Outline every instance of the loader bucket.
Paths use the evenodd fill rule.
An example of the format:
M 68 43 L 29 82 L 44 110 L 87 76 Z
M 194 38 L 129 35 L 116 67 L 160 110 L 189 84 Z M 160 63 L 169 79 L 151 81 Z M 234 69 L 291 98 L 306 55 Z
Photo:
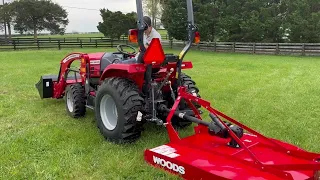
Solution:
M 266 137 L 211 107 L 210 103 L 200 98 L 195 97 L 185 91 L 183 87 L 179 89 L 179 96 L 176 101 L 168 116 L 166 126 L 170 140 L 169 143 L 151 149 L 147 149 L 144 154 L 145 160 L 153 166 L 160 168 L 177 175 L 185 179 L 200 179 L 204 180 L 209 179 L 266 179 L 277 180 L 283 179 L 306 180 L 319 180 L 320 164 L 320 154 L 309 152 L 295 146 L 282 141 Z M 227 128 L 227 132 L 230 134 L 229 138 L 222 138 L 209 133 L 209 128 L 201 124 L 195 127 L 195 134 L 191 136 L 181 139 L 178 134 L 171 125 L 171 119 L 179 103 L 183 97 L 194 110 L 195 110 L 190 100 L 196 101 L 211 113 L 217 116 L 222 124 Z M 226 123 L 219 118 L 222 118 L 240 127 L 245 131 L 240 139 L 236 135 Z M 239 146 L 233 147 L 228 144 L 232 139 L 236 141 Z M 201 121 L 200 115 L 195 111 L 194 112 Z M 184 116 L 180 113 L 180 117 Z
M 56 82 L 58 78 L 58 75 L 44 75 L 43 77 L 42 75 L 38 83 L 35 84 L 35 88 L 36 87 L 41 98 L 42 99 L 47 98 L 51 98 L 53 97 L 54 89 L 54 82 Z

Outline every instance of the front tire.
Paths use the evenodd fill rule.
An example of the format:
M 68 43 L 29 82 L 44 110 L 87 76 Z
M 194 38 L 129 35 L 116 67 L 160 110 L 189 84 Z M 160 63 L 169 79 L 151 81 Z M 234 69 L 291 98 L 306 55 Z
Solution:
M 85 106 L 86 102 L 85 97 L 85 92 L 83 86 L 80 84 L 71 84 L 73 85 L 68 85 L 66 88 L 66 93 L 65 91 L 66 97 L 65 101 L 66 109 L 68 115 L 74 118 L 79 118 L 85 116 L 86 112 L 86 108 Z
M 126 79 L 118 78 L 109 78 L 104 80 L 97 93 L 95 107 L 95 112 L 97 123 L 99 129 L 101 134 L 108 140 L 112 142 L 119 143 L 130 143 L 135 141 L 141 136 L 142 126 L 141 114 L 143 107 L 143 103 L 144 99 L 139 95 L 139 90 L 134 83 Z

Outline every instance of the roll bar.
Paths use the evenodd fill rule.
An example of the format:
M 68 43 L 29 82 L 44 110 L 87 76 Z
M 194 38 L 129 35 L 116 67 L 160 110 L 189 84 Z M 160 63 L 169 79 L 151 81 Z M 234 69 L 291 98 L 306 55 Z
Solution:
M 181 72 L 181 65 L 184 57 L 191 47 L 192 43 L 194 42 L 195 36 L 195 32 L 197 31 L 197 27 L 195 26 L 194 21 L 193 7 L 192 0 L 185 0 L 187 1 L 188 21 L 188 42 L 181 52 L 179 56 L 179 61 L 181 62 L 177 65 L 180 66 L 178 70 L 179 76 Z M 138 19 L 137 23 L 138 29 L 138 44 L 141 52 L 138 58 L 138 62 L 140 63 L 143 62 L 142 58 L 146 50 L 144 46 L 143 39 L 144 30 L 148 27 L 147 26 L 144 22 L 143 19 L 143 15 L 142 0 L 136 0 L 137 13 Z
M 138 43 L 140 50 L 139 56 L 138 59 L 138 63 L 142 63 L 143 61 L 143 56 L 146 50 L 144 46 L 143 40 L 144 30 L 145 30 L 147 25 L 144 23 L 143 19 L 143 15 L 142 0 L 136 0 L 137 14 L 138 19 L 137 23 L 138 29 Z

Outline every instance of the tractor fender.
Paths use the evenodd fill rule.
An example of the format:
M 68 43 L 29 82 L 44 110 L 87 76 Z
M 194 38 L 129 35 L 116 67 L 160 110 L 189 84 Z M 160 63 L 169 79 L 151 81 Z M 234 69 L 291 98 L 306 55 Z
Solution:
M 107 78 L 114 77 L 118 77 L 127 78 L 133 80 L 137 84 L 139 88 L 142 88 L 143 83 L 144 79 L 144 74 L 146 70 L 146 68 L 144 64 L 111 64 L 105 68 L 100 78 L 100 82 L 104 81 Z
M 193 66 L 192 62 L 188 61 L 184 61 L 186 62 L 182 62 L 181 69 L 192 69 L 193 67 Z

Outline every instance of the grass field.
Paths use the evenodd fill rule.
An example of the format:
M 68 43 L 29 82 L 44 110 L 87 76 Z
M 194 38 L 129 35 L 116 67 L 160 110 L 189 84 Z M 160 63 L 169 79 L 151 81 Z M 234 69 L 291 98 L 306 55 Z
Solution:
M 38 81 L 41 75 L 58 73 L 60 59 L 70 52 L 75 51 L 94 52 L 98 49 L 65 49 L 61 51 L 44 50 L 40 51 L 0 52 L 0 71 L 2 75 L 0 82 L 0 103 L 0 179 L 97 179 L 177 179 L 177 178 L 147 165 L 143 159 L 143 149 L 150 148 L 169 142 L 164 129 L 148 123 L 141 139 L 133 145 L 116 145 L 105 141 L 96 128 L 94 115 L 89 109 L 86 118 L 76 120 L 66 116 L 64 100 L 41 100 L 34 86 Z M 194 69 L 186 71 L 198 84 L 202 97 L 212 102 L 213 106 L 253 128 L 268 136 L 289 142 L 311 151 L 320 152 L 320 117 L 320 58 L 312 57 L 293 57 L 239 54 L 221 54 L 193 51 L 185 58 L 193 61 Z M 190 127 L 181 132 L 185 135 L 192 133 L 192 128 Z

